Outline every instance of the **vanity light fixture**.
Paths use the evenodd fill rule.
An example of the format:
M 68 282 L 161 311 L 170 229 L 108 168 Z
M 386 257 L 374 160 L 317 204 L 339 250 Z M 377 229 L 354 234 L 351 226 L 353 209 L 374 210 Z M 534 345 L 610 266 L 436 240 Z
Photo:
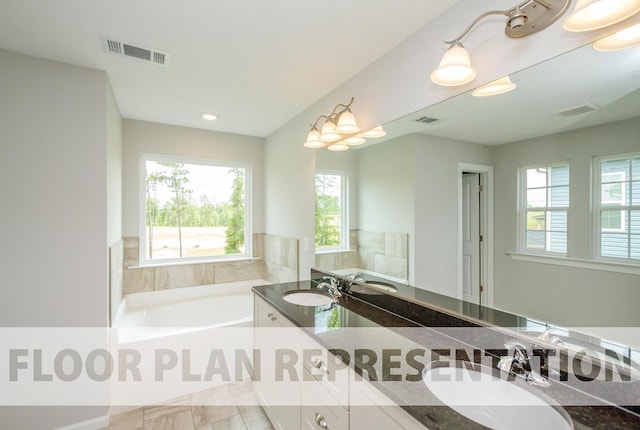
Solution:
M 614 34 L 597 41 L 593 44 L 593 48 L 598 51 L 615 51 L 629 48 L 640 45 L 640 24 L 637 24 L 620 31 Z
M 431 80 L 438 85 L 449 86 L 462 85 L 472 81 L 477 74 L 471 65 L 469 54 L 460 41 L 482 19 L 491 15 L 503 15 L 507 17 L 505 33 L 509 38 L 521 38 L 545 29 L 559 19 L 566 11 L 570 4 L 570 0 L 526 0 L 511 8 L 504 10 L 494 10 L 486 12 L 474 19 L 467 29 L 454 39 L 449 41 L 443 41 L 451 46 L 445 53 L 440 62 L 438 68 L 431 73 Z
M 367 138 L 377 138 L 385 136 L 386 134 L 382 126 L 379 126 L 362 133 L 362 137 Z
M 515 89 L 517 85 L 511 81 L 509 75 L 494 81 L 478 87 L 472 91 L 472 96 L 479 97 L 493 96 L 506 93 Z
M 564 22 L 563 27 L 566 31 L 575 32 L 580 32 L 596 30 L 618 23 L 634 15 L 640 11 L 640 0 L 577 0 L 574 10 Z
M 366 142 L 366 138 L 383 137 L 385 133 L 381 126 L 363 133 L 359 134 L 360 130 L 351 109 L 354 98 L 352 97 L 348 104 L 337 104 L 329 115 L 320 115 L 312 125 L 311 123 L 311 129 L 303 146 L 310 148 L 321 148 L 325 147 L 332 151 L 343 151 L 348 150 L 350 146 L 360 145 Z M 326 119 L 320 130 L 317 125 L 321 119 Z

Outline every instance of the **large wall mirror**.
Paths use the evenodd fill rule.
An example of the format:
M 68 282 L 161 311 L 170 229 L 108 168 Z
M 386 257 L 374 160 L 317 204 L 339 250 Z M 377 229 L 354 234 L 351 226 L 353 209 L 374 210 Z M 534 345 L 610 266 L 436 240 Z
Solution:
M 423 289 L 565 327 L 616 328 L 614 332 L 602 334 L 638 346 L 637 331 L 620 327 L 640 327 L 640 264 L 638 260 L 600 259 L 596 250 L 600 239 L 593 204 L 595 194 L 594 170 L 600 158 L 640 154 L 640 47 L 616 52 L 598 52 L 589 45 L 510 75 L 517 88 L 508 93 L 490 97 L 474 97 L 468 92 L 384 125 L 388 136 L 343 153 L 317 150 L 316 169 L 346 172 L 347 192 L 349 246 L 341 250 L 317 249 L 316 267 L 343 275 L 353 271 L 364 271 L 407 283 Z M 529 169 L 549 184 L 564 175 L 566 212 L 563 218 L 553 209 L 526 212 L 521 179 Z M 625 230 L 631 252 L 640 252 L 640 213 L 634 205 L 616 227 Z M 466 251 L 469 236 L 483 236 L 482 242 L 471 244 L 472 252 Z M 629 182 L 640 180 L 640 173 L 627 171 Z M 474 191 L 482 184 L 484 196 Z M 544 248 L 553 241 L 553 248 Z

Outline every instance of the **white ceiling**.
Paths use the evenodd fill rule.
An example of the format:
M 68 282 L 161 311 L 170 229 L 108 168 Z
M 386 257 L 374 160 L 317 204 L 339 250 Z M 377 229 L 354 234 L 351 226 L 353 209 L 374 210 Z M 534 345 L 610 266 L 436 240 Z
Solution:
M 0 48 L 45 58 L 106 71 L 110 78 L 123 117 L 257 136 L 266 136 L 372 62 L 453 4 L 456 0 L 75 0 L 0 0 Z M 101 45 L 101 36 L 170 53 L 168 68 L 105 52 Z M 209 110 L 221 116 L 216 122 L 205 122 L 198 114 Z

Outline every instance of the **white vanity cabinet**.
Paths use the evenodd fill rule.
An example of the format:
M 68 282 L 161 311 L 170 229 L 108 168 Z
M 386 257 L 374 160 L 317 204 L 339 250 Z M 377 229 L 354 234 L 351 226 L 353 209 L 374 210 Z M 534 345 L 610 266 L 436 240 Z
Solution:
M 280 430 L 291 430 L 300 428 L 300 385 L 298 381 L 281 382 L 276 374 L 276 350 L 280 348 L 287 348 L 297 352 L 300 346 L 299 335 L 299 329 L 286 318 L 264 300 L 254 294 L 254 345 L 260 356 L 259 360 L 254 359 L 254 366 L 260 362 L 260 378 L 254 377 L 254 391 L 275 429 Z M 298 379 L 302 373 L 300 364 L 295 367 Z
M 333 355 L 306 334 L 302 334 L 301 339 L 304 382 L 302 386 L 301 429 L 306 430 L 349 430 L 349 382 L 351 370 Z
M 351 407 L 350 410 L 350 425 L 352 429 L 382 429 L 405 430 L 423 430 L 427 428 L 410 415 L 399 406 L 393 403 L 388 397 L 383 394 L 367 381 L 362 380 L 358 380 L 351 383 L 350 398 Z
M 256 351 L 260 351 L 260 379 L 254 378 L 254 390 L 275 429 L 284 430 L 356 430 L 365 429 L 406 430 L 425 430 L 424 426 L 366 381 L 355 377 L 353 369 L 344 366 L 340 360 L 302 330 L 298 328 L 272 306 L 258 296 L 254 294 L 254 341 Z M 294 367 L 300 380 L 286 383 L 278 382 L 275 373 L 275 350 L 282 347 L 296 351 L 298 359 Z

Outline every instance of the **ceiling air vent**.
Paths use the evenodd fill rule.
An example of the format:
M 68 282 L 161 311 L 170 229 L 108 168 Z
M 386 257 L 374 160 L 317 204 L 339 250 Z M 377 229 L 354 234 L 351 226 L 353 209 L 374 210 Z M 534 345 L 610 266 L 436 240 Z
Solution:
M 598 106 L 588 103 L 584 104 L 567 108 L 559 111 L 551 112 L 555 115 L 565 117 L 569 117 L 586 113 L 594 111 L 598 109 Z
M 424 116 L 414 120 L 416 122 L 420 122 L 426 124 L 433 124 L 442 120 L 439 119 L 426 116 Z
M 103 46 L 108 53 L 130 57 L 157 65 L 168 66 L 169 54 L 161 51 L 115 40 L 111 38 L 103 37 Z

